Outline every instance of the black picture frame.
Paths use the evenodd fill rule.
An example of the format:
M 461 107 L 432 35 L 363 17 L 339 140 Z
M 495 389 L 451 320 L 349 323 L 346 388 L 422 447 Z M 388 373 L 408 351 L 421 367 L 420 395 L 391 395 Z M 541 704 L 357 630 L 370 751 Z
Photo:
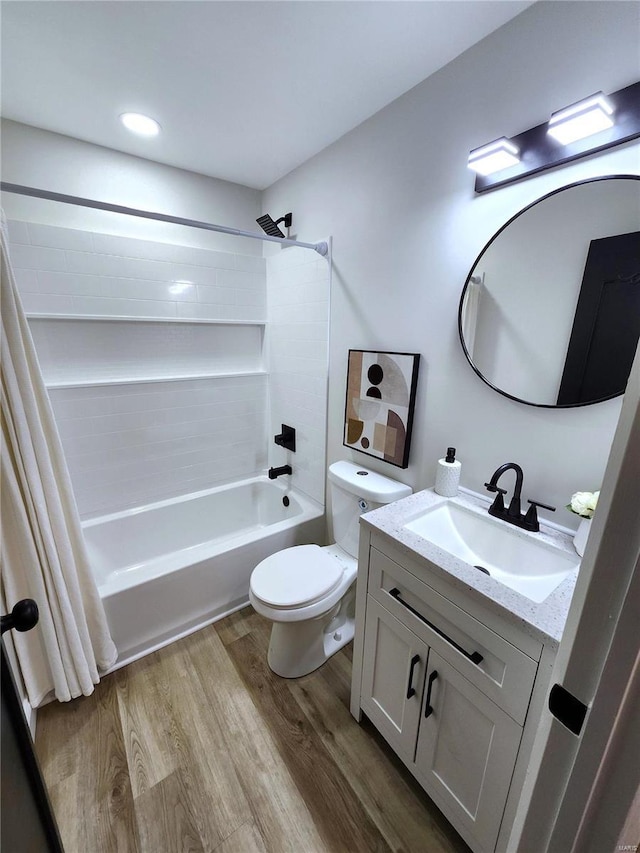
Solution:
M 408 468 L 420 358 L 420 354 L 384 351 L 349 349 L 348 354 L 343 435 L 343 445 L 400 468 Z

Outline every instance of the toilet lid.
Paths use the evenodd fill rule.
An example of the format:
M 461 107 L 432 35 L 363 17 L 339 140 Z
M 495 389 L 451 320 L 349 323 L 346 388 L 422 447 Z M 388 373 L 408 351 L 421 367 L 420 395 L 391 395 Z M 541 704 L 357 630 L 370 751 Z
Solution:
M 293 607 L 311 604 L 327 595 L 338 585 L 343 573 L 342 567 L 336 559 L 329 556 L 318 545 L 301 545 L 283 550 L 263 560 L 254 570 L 251 577 L 251 588 L 253 593 L 266 604 L 276 607 Z

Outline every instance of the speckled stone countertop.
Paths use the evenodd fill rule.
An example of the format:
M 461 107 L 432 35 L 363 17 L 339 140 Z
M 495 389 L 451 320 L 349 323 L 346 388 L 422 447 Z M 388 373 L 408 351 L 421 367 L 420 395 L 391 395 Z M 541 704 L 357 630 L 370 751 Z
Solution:
M 374 531 L 382 534 L 411 553 L 429 561 L 428 571 L 444 579 L 453 586 L 473 595 L 491 610 L 511 620 L 533 637 L 557 647 L 563 632 L 579 569 L 579 558 L 574 550 L 572 537 L 541 524 L 539 533 L 528 532 L 500 520 L 491 518 L 492 522 L 504 526 L 519 537 L 535 539 L 570 555 L 576 562 L 576 568 L 539 604 L 487 575 L 414 532 L 404 526 L 426 510 L 450 501 L 477 512 L 487 513 L 488 503 L 471 495 L 461 494 L 454 498 L 440 497 L 431 488 L 362 515 L 360 522 Z

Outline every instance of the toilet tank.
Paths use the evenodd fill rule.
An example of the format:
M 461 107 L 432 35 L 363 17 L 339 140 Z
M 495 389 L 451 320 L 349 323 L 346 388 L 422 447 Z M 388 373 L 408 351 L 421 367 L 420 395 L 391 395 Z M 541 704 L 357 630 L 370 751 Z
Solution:
M 332 517 L 334 540 L 343 549 L 354 557 L 358 556 L 359 526 L 359 518 L 363 513 L 408 496 L 412 493 L 411 487 L 347 461 L 338 461 L 329 467 L 328 476 L 331 493 Z

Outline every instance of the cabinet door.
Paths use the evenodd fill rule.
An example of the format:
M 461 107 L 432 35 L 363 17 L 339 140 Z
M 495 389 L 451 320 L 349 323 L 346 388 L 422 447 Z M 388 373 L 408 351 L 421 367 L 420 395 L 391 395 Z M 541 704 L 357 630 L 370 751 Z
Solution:
M 415 773 L 435 801 L 456 826 L 463 827 L 479 844 L 483 851 L 494 850 L 519 745 L 522 729 L 505 713 L 436 653 L 431 649 L 415 759 Z
M 429 651 L 428 647 L 375 600 L 368 597 L 365 630 L 361 704 L 362 708 L 390 744 L 403 759 L 411 764 L 414 757 L 425 673 Z

